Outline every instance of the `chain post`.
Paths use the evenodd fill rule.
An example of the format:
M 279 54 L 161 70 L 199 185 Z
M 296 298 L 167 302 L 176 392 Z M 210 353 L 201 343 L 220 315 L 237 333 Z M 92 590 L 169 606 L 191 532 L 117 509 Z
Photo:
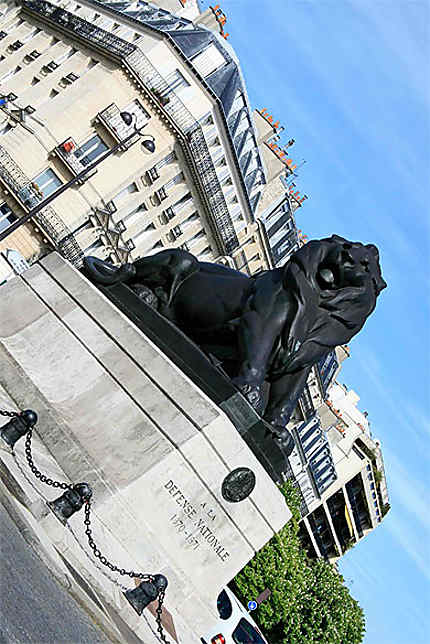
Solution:
M 18 412 L 8 412 L 1 409 L 0 415 L 11 418 L 10 421 L 0 428 L 0 436 L 9 451 L 13 451 L 15 443 L 29 431 L 30 431 L 37 422 L 38 418 L 36 413 L 32 410 L 26 410 L 20 413 Z
M 143 611 L 150 603 L 158 598 L 158 605 L 156 611 L 157 630 L 162 641 L 166 644 L 170 644 L 170 641 L 166 639 L 161 621 L 162 607 L 166 589 L 168 582 L 165 576 L 158 574 L 154 575 L 132 571 L 128 571 L 115 565 L 102 555 L 101 552 L 95 543 L 92 536 L 90 512 L 91 508 L 91 503 L 89 498 L 85 503 L 84 513 L 85 513 L 84 525 L 88 543 L 93 552 L 94 556 L 104 565 L 112 571 L 117 572 L 121 575 L 141 580 L 141 583 L 136 588 L 128 590 L 123 593 L 126 598 L 137 613 L 141 615 Z
M 162 623 L 162 608 L 168 581 L 164 575 L 158 574 L 154 575 L 136 572 L 132 570 L 128 571 L 115 565 L 106 558 L 97 547 L 92 537 L 90 514 L 92 491 L 88 483 L 71 484 L 54 480 L 48 477 L 38 470 L 34 463 L 32 455 L 32 436 L 34 427 L 37 422 L 37 414 L 31 410 L 19 412 L 0 410 L 0 416 L 12 418 L 9 422 L 0 429 L 0 436 L 6 443 L 9 449 L 13 450 L 14 443 L 22 436 L 26 435 L 25 446 L 25 456 L 30 469 L 36 478 L 49 486 L 65 490 L 63 494 L 52 502 L 48 502 L 49 506 L 64 525 L 70 516 L 84 506 L 84 517 L 85 532 L 90 547 L 95 557 L 104 565 L 112 571 L 142 581 L 136 588 L 125 591 L 124 595 L 136 612 L 140 615 L 147 606 L 158 598 L 158 604 L 156 610 L 157 631 L 160 639 L 164 644 L 172 644 L 166 639 Z

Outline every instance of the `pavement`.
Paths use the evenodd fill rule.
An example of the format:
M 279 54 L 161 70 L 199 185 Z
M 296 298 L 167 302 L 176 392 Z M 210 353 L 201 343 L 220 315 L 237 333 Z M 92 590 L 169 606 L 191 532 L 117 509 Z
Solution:
M 64 642 L 70 644 L 108 644 L 112 641 L 102 629 L 56 579 L 36 553 L 35 549 L 29 546 L 18 526 L 11 517 L 4 506 L 0 504 L 0 550 L 1 554 L 0 571 L 1 584 L 0 593 L 0 642 L 10 644 L 39 644 Z

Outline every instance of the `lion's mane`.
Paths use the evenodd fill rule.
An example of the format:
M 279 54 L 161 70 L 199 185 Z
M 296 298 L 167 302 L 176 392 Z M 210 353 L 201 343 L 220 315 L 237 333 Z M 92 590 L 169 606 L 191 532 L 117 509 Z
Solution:
M 379 262 L 379 254 L 377 248 L 370 244 L 366 246 L 358 242 L 351 242 L 341 237 L 334 235 L 330 238 L 309 242 L 295 253 L 284 269 L 284 287 L 292 293 L 296 301 L 297 310 L 289 332 L 289 345 L 295 347 L 284 366 L 283 373 L 294 373 L 313 364 L 335 347 L 349 342 L 354 335 L 361 329 L 370 313 L 374 310 L 377 297 L 386 284 L 382 277 Z M 365 282 L 362 286 L 346 286 L 332 290 L 321 288 L 316 277 L 318 268 L 332 251 L 342 248 L 361 249 L 369 261 Z

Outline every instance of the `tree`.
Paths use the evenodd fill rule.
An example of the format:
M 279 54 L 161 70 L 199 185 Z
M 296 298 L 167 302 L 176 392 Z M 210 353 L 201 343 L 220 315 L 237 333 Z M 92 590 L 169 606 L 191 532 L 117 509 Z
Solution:
M 256 597 L 267 587 L 271 590 L 271 597 L 259 606 L 253 615 L 272 644 L 358 644 L 362 641 L 365 629 L 364 614 L 357 602 L 351 596 L 348 589 L 343 583 L 343 579 L 330 564 L 320 559 L 314 560 L 308 558 L 298 536 L 300 515 L 298 495 L 292 484 L 287 481 L 281 488 L 293 516 L 287 525 L 265 545 L 234 579 L 233 584 L 234 589 L 244 603 Z

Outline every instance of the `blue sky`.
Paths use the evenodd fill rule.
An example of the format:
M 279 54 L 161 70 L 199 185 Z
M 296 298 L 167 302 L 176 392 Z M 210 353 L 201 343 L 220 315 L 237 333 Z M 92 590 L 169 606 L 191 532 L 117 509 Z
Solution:
M 430 512 L 428 499 L 429 405 L 429 208 L 429 153 L 430 3 L 422 0 L 219 0 L 227 19 L 225 30 L 240 59 L 253 108 L 265 108 L 284 125 L 284 142 L 293 137 L 297 141 L 290 151 L 294 161 L 306 160 L 296 181 L 298 190 L 310 196 L 297 216 L 298 226 L 313 239 L 336 233 L 354 240 L 375 244 L 380 248 L 382 270 L 389 287 L 381 294 L 376 310 L 359 335 L 351 343 L 352 356 L 346 363 L 340 379 L 360 395 L 359 409 L 368 410 L 373 435 L 382 441 L 392 508 L 384 524 L 344 556 L 341 568 L 353 595 L 365 609 L 367 623 L 366 644 L 429 644 Z M 215 3 L 201 2 L 203 9 Z

